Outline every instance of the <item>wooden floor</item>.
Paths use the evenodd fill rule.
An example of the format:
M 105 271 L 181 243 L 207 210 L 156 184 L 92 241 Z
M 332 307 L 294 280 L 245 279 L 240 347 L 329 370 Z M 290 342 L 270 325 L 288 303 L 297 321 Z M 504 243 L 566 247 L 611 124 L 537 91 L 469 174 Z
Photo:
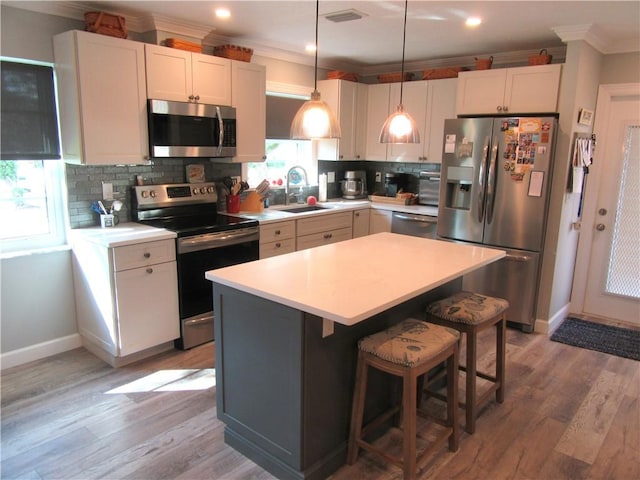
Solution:
M 125 368 L 113 369 L 82 348 L 4 371 L 2 375 L 1 448 L 1 479 L 125 479 L 269 479 L 274 478 L 223 442 L 223 426 L 216 418 L 215 387 L 211 386 L 214 348 L 212 343 L 186 352 L 172 351 Z M 630 480 L 640 478 L 640 362 L 551 342 L 544 334 L 525 334 L 510 328 L 507 333 L 507 395 L 502 406 L 492 402 L 482 410 L 474 436 L 462 434 L 460 450 L 454 454 L 443 448 L 422 470 L 421 479 L 600 479 Z M 356 465 L 342 467 L 331 479 L 402 479 L 400 469 L 385 464 L 373 455 L 362 453 Z M 483 365 L 492 365 L 493 358 L 487 347 L 494 341 L 488 336 L 481 347 Z M 395 443 L 393 431 L 380 441 Z

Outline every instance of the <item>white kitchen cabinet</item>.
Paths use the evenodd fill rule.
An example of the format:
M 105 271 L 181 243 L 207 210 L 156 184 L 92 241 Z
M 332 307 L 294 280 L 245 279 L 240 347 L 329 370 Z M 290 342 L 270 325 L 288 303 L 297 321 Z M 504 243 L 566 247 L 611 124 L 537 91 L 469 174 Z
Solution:
M 175 245 L 175 239 L 159 240 L 112 247 L 108 247 L 77 235 L 73 242 L 74 280 L 78 326 L 85 347 L 113 366 L 120 366 L 143 357 L 148 353 L 173 348 L 172 341 L 180 336 Z
M 456 103 L 456 115 L 547 113 L 556 112 L 562 65 L 558 64 L 463 72 L 459 73 Z
M 383 232 L 391 232 L 392 211 L 383 210 L 371 209 L 370 216 L 369 229 L 369 233 L 372 234 Z
M 322 98 L 329 106 L 337 117 L 341 130 L 341 137 L 337 139 L 324 139 L 318 140 L 318 159 L 325 160 L 340 160 L 365 159 L 365 136 L 366 114 L 367 85 L 343 80 L 330 79 L 318 81 L 318 88 Z
M 295 232 L 295 220 L 260 225 L 260 238 L 259 243 L 260 259 L 266 258 L 287 253 L 294 252 L 296 243 Z
M 379 142 L 380 131 L 390 112 L 389 107 L 390 84 L 373 84 L 368 86 L 367 101 L 366 141 L 365 152 L 365 156 L 367 160 L 379 160 L 386 161 L 387 157 L 387 145 Z M 392 108 L 397 107 L 397 100 L 396 103 Z
M 300 250 L 333 243 L 353 238 L 352 219 L 352 211 L 346 212 L 335 213 L 324 215 L 319 215 L 297 220 L 296 223 L 296 250 Z
M 137 42 L 81 31 L 69 31 L 53 37 L 54 54 L 63 158 L 66 162 L 90 165 L 149 164 L 149 155 L 146 104 L 146 81 L 144 59 L 144 44 Z
M 237 152 L 233 160 L 237 162 L 258 162 L 266 160 L 265 148 L 266 128 L 266 66 L 239 61 L 231 61 L 231 91 L 232 95 L 231 105 L 236 108 L 236 126 Z
M 420 134 L 420 143 L 414 144 L 389 144 L 388 149 L 388 161 L 394 161 L 415 162 L 426 161 L 433 163 L 440 163 L 442 159 L 442 151 L 444 128 L 444 120 L 448 118 L 455 118 L 457 79 L 451 79 L 405 82 L 403 86 L 403 105 L 405 109 L 415 120 Z M 396 108 L 400 98 L 400 83 L 392 83 L 390 94 L 390 109 Z M 395 100 L 396 106 L 392 106 Z
M 202 54 L 151 44 L 144 44 L 147 79 L 147 98 L 186 102 L 196 102 L 217 105 L 231 105 L 231 60 L 224 58 Z
M 353 210 L 353 238 L 356 238 L 368 235 L 369 231 L 370 213 L 371 209 L 368 207 L 363 209 Z

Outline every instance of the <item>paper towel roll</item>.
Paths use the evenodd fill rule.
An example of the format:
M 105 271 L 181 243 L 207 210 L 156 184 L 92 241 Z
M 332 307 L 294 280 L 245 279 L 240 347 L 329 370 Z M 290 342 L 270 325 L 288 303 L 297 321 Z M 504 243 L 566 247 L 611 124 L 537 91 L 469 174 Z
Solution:
M 319 201 L 322 202 L 326 202 L 327 200 L 327 175 L 325 174 L 320 174 L 319 177 Z

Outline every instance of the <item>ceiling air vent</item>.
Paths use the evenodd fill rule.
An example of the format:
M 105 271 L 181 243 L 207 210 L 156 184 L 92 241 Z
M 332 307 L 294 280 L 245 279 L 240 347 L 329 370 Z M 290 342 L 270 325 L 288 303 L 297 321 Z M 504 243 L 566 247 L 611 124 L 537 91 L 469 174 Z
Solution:
M 324 16 L 326 19 L 336 23 L 351 21 L 360 19 L 367 15 L 354 9 L 350 9 L 326 14 Z

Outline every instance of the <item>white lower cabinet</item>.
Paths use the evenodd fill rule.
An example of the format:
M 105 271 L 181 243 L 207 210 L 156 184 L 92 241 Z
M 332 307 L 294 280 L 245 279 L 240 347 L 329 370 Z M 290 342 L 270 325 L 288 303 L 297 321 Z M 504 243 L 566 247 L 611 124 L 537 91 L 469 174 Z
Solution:
M 383 232 L 391 232 L 392 212 L 393 211 L 371 209 L 370 216 L 369 229 L 369 233 L 372 234 Z
M 352 217 L 352 212 L 348 211 L 326 215 L 320 215 L 298 220 L 296 228 L 297 232 L 296 245 L 296 250 L 300 250 L 333 243 L 353 238 Z
M 109 247 L 76 237 L 73 243 L 74 281 L 78 327 L 85 347 L 113 366 L 119 366 L 145 356 L 144 352 L 171 342 L 180 336 L 175 245 L 175 240 L 167 239 L 114 247 Z
M 296 240 L 295 235 L 295 220 L 266 224 L 260 226 L 260 240 L 259 253 L 260 259 L 266 258 L 287 253 L 294 252 Z
M 371 208 L 366 208 L 360 209 L 353 211 L 353 238 L 356 238 L 369 235 L 370 213 Z

